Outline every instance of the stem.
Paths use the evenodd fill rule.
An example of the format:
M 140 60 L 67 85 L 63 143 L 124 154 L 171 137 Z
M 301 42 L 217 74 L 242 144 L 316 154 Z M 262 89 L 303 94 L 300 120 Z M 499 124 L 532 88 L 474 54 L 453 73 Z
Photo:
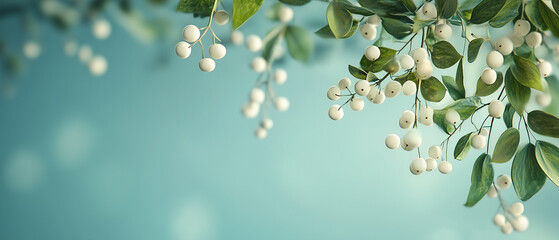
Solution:
M 207 26 L 204 30 L 204 31 L 201 35 L 195 42 L 190 45 L 190 47 L 194 46 L 196 43 L 200 43 L 201 45 L 201 40 L 205 35 L 211 28 L 211 24 L 213 19 L 214 13 L 217 8 L 218 2 L 218 0 L 215 0 L 212 10 L 212 14 L 210 16 Z M 214 36 L 214 38 L 216 38 L 220 41 L 217 37 L 213 32 L 213 30 L 211 31 Z
M 492 129 L 495 118 L 492 118 L 492 119 L 489 132 L 488 137 L 487 144 L 487 148 L 486 152 L 488 155 L 489 150 L 491 133 L 492 133 Z
M 397 53 L 399 53 L 411 42 L 418 33 L 417 31 L 405 44 L 402 48 L 399 49 Z

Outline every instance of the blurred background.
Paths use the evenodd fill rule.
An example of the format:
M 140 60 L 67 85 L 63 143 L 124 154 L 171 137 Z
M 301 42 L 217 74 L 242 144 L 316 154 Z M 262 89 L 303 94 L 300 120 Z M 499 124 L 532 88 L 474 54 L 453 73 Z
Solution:
M 56 1 L 82 10 L 53 21 L 63 7 L 41 7 L 42 1 L 3 0 L 0 4 L 0 19 L 2 59 L 0 114 L 0 239 L 165 239 L 188 240 L 235 239 L 555 239 L 559 234 L 557 226 L 559 190 L 550 180 L 539 193 L 525 203 L 525 214 L 531 221 L 527 232 L 505 235 L 491 222 L 500 205 L 496 199 L 484 198 L 473 208 L 464 207 L 474 160 L 482 151 L 472 150 L 464 161 L 450 160 L 454 167 L 451 174 L 443 175 L 436 171 L 415 176 L 409 172 L 409 164 L 416 153 L 386 149 L 384 137 L 390 133 L 405 134 L 397 122 L 402 111 L 412 108 L 413 97 L 401 96 L 379 105 L 367 104 L 362 112 L 352 112 L 348 107 L 343 121 L 331 121 L 326 112 L 332 104 L 326 97 L 326 89 L 348 75 L 347 64 L 357 65 L 368 42 L 357 35 L 345 41 L 324 40 L 314 36 L 315 50 L 310 63 L 302 64 L 287 57 L 277 65 L 286 69 L 289 77 L 285 85 L 275 87 L 276 94 L 289 98 L 291 105 L 287 112 L 269 111 L 275 125 L 263 141 L 254 137 L 254 129 L 260 124 L 257 119 L 244 119 L 240 110 L 258 77 L 248 65 L 257 54 L 229 43 L 230 25 L 213 27 L 227 48 L 227 57 L 216 61 L 216 70 L 205 74 L 198 69 L 201 50 L 195 47 L 189 59 L 175 57 L 174 47 L 185 25 L 206 26 L 207 20 L 173 11 L 178 1 L 130 1 L 128 9 L 117 1 L 109 1 L 96 12 L 89 1 Z M 312 32 L 325 25 L 326 3 L 315 2 L 296 8 L 294 22 Z M 265 11 L 261 11 L 239 29 L 245 34 L 264 35 L 275 23 L 263 20 Z M 439 128 L 421 126 L 424 153 L 430 145 L 438 144 L 446 137 Z M 484 59 L 465 66 L 467 91 L 472 96 Z M 81 60 L 85 45 L 101 59 L 95 68 Z M 93 31 L 94 23 L 100 19 L 110 24 L 110 35 Z M 495 175 L 510 174 L 511 162 L 495 166 Z M 502 192 L 506 202 L 519 201 L 512 188 Z M 455 33 L 456 49 L 461 49 L 463 40 Z M 224 1 L 222 7 L 230 12 L 233 1 Z M 435 73 L 454 75 L 455 67 Z M 448 95 L 444 102 L 431 107 L 442 108 L 451 101 Z M 266 10 L 277 1 L 265 1 L 262 9 Z M 501 120 L 496 122 L 496 131 L 505 130 Z M 471 130 L 469 125 L 452 142 Z M 484 116 L 479 113 L 474 120 L 480 124 Z M 489 51 L 489 46 L 485 45 L 480 56 Z M 522 135 L 521 144 L 527 142 L 526 135 Z M 556 144 L 558 140 L 541 138 Z M 490 95 L 483 102 L 496 98 Z

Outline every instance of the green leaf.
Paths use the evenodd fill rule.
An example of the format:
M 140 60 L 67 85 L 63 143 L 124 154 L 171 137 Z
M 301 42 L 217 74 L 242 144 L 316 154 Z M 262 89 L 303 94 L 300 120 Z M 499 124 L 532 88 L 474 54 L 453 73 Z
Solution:
M 538 90 L 543 91 L 543 88 L 541 82 L 541 78 L 539 70 L 537 66 L 529 60 L 516 55 L 513 56 L 515 65 L 511 66 L 512 73 L 514 77 L 518 80 L 518 82 L 527 87 L 533 88 Z
M 448 90 L 450 96 L 455 100 L 461 99 L 465 97 L 463 93 L 461 93 L 453 77 L 449 76 L 442 76 L 442 80 L 444 85 L 445 85 Z
M 458 62 L 462 57 L 456 50 L 452 45 L 452 44 L 446 41 L 439 41 L 433 45 L 433 48 L 431 53 L 431 57 L 434 65 L 438 68 L 443 69 L 448 68 L 452 66 Z
M 555 12 L 559 12 L 559 0 L 552 0 L 552 4 L 555 11 Z
M 265 37 L 266 41 L 262 51 L 262 57 L 267 61 L 265 62 L 270 62 L 270 60 L 273 55 L 274 49 L 276 45 L 280 38 L 281 33 L 285 30 L 281 29 L 272 29 Z
M 486 22 L 490 20 L 496 16 L 503 7 L 505 4 L 506 0 L 484 0 L 476 6 L 473 10 L 471 15 L 470 22 L 474 24 L 481 24 Z
M 511 104 L 509 103 L 506 104 L 505 109 L 503 115 L 503 120 L 507 128 L 511 128 L 512 126 L 515 111 Z
M 395 78 L 394 80 L 399 82 L 403 85 L 405 82 L 409 80 L 414 82 L 415 84 L 416 82 L 416 89 L 418 84 L 418 79 L 416 75 L 416 72 L 409 72 Z
M 412 33 L 413 28 L 412 24 L 414 23 L 411 19 L 405 16 L 392 16 L 390 17 L 381 17 L 382 21 L 382 25 L 385 30 L 391 35 L 397 39 L 401 39 L 404 38 Z
M 259 10 L 264 0 L 233 0 L 232 17 L 232 26 L 234 30 L 238 28 L 243 24 Z
M 463 67 L 463 59 L 460 59 L 456 72 L 456 83 L 457 87 L 461 94 L 462 98 L 466 97 L 465 96 L 464 78 Z
M 327 25 L 315 32 L 315 34 L 322 38 L 336 38 L 330 28 L 329 25 Z M 342 38 L 342 39 L 351 37 L 356 31 L 359 25 L 359 21 L 354 19 L 353 22 L 352 26 L 350 30 L 347 34 L 340 38 Z
M 415 12 L 417 9 L 417 8 L 413 0 L 402 0 L 402 2 L 407 9 L 411 12 Z
M 554 75 L 550 75 L 552 76 L 545 77 L 545 81 L 546 81 L 548 85 L 549 93 L 551 95 L 552 99 L 559 99 L 559 79 Z M 551 114 L 558 115 L 559 113 L 559 101 L 552 101 L 550 105 L 543 109 L 547 112 Z
M 460 9 L 471 9 L 473 8 L 481 2 L 483 0 L 462 0 L 464 1 L 460 1 L 459 8 Z
M 542 18 L 551 31 L 555 37 L 559 37 L 559 16 L 554 12 L 541 0 L 539 0 L 538 3 L 538 8 Z
M 400 66 L 399 61 L 395 58 L 394 58 L 388 62 L 384 65 L 382 70 L 392 75 L 399 71 L 400 70 Z
M 492 84 L 489 85 L 482 81 L 481 77 L 479 78 L 477 82 L 477 86 L 475 96 L 487 96 L 493 93 L 498 90 L 501 86 L 503 82 L 503 76 L 501 72 L 497 72 L 497 77 L 496 81 Z
M 405 6 L 408 4 L 404 4 L 405 0 L 358 0 L 358 2 L 361 6 L 374 11 L 374 12 L 380 16 L 384 16 L 391 15 L 396 13 L 399 14 L 403 14 L 410 13 L 410 10 Z
M 351 13 L 360 15 L 365 16 L 370 16 L 374 14 L 375 13 L 366 8 L 360 7 L 353 4 L 347 0 L 334 0 L 337 1 L 341 8 L 342 8 L 350 12 Z
M 539 134 L 552 137 L 559 138 L 559 118 L 545 112 L 539 110 L 535 110 L 528 114 L 528 124 L 533 131 Z
M 467 155 L 471 146 L 470 141 L 471 143 L 471 139 L 473 132 L 468 134 L 467 134 L 460 138 L 455 147 L 454 152 L 454 158 L 458 160 L 463 160 Z
M 546 23 L 539 11 L 538 4 L 539 6 L 538 1 L 530 1 L 525 4 L 525 10 L 524 10 L 528 19 L 533 25 L 542 30 L 548 30 L 549 28 Z
M 492 161 L 490 162 L 497 163 L 504 163 L 509 161 L 514 155 L 518 147 L 520 139 L 520 135 L 519 131 L 515 128 L 509 128 L 501 134 L 498 140 L 494 149 Z
M 372 82 L 378 80 L 378 78 L 374 73 L 370 72 L 368 72 L 366 76 L 366 79 L 365 80 L 369 81 L 367 82 Z
M 535 146 L 530 143 L 525 145 L 522 149 L 517 152 L 514 158 L 511 170 L 511 177 L 517 196 L 523 201 L 527 201 L 542 188 L 546 180 L 546 176 L 540 167 L 536 158 Z
M 473 63 L 476 59 L 480 50 L 481 47 L 485 41 L 485 39 L 481 38 L 477 38 L 469 42 L 468 49 L 468 61 L 469 63 Z
M 457 10 L 458 6 L 458 0 L 435 0 L 437 8 L 437 12 L 439 17 L 445 19 L 447 19 L 453 16 Z
M 367 72 L 359 68 L 355 67 L 351 65 L 348 65 L 348 69 L 351 75 L 358 79 L 362 79 L 363 80 L 367 78 Z
M 288 25 L 286 29 L 285 34 L 285 38 L 288 50 L 291 56 L 295 59 L 301 61 L 307 61 L 312 53 L 313 47 L 313 42 L 310 34 L 302 27 Z
M 540 167 L 551 181 L 556 185 L 559 186 L 559 148 L 550 143 L 543 141 L 536 141 L 536 158 Z
M 436 23 L 438 21 L 435 19 L 421 19 L 417 14 L 414 18 L 414 23 L 412 27 L 412 32 L 415 33 L 416 33 L 422 30 L 424 27 L 432 25 Z
M 490 155 L 484 154 L 479 156 L 474 164 L 471 177 L 471 184 L 469 192 L 465 206 L 470 207 L 474 206 L 478 202 L 482 199 L 489 189 L 492 183 L 494 176 L 494 171 L 492 166 L 490 163 L 491 159 Z
M 341 38 L 347 34 L 351 30 L 353 23 L 353 18 L 351 13 L 343 8 L 342 8 L 340 4 L 334 1 L 330 3 L 327 9 L 327 13 L 326 13 L 328 24 L 331 30 L 336 38 Z
M 312 0 L 278 0 L 281 2 L 285 4 L 291 5 L 298 6 L 304 5 L 310 2 Z
M 433 102 L 440 102 L 444 97 L 446 93 L 446 89 L 444 85 L 436 78 L 432 76 L 432 77 L 425 79 L 421 80 L 420 85 L 421 93 L 423 97 L 425 100 Z
M 374 73 L 382 71 L 382 69 L 386 63 L 387 63 L 393 59 L 396 54 L 396 50 L 384 47 L 379 47 L 380 51 L 380 56 L 377 60 L 373 61 L 368 60 L 363 54 L 363 56 L 360 62 L 360 65 L 362 69 L 366 71 L 370 71 Z
M 186 13 L 190 13 L 197 14 L 203 16 L 208 16 L 211 14 L 215 0 L 180 0 L 178 5 L 176 9 L 176 11 Z
M 521 5 L 521 0 L 507 0 L 505 4 L 494 18 L 489 21 L 489 23 L 492 27 L 496 28 L 500 28 L 504 26 L 508 23 L 513 20 L 518 16 L 519 12 L 519 8 Z
M 515 78 L 509 68 L 505 75 L 505 88 L 508 100 L 512 106 L 521 117 L 524 113 L 525 107 L 530 97 L 531 93 L 530 89 L 519 83 Z
M 475 111 L 481 104 L 481 99 L 478 97 L 469 97 L 462 99 L 458 100 L 450 104 L 446 107 L 442 109 L 438 110 L 434 110 L 434 115 L 433 117 L 434 123 L 438 125 L 444 131 L 449 134 L 454 130 L 454 126 L 450 124 L 446 123 L 445 118 L 446 111 L 449 109 L 453 109 L 458 112 L 462 120 L 470 118 Z

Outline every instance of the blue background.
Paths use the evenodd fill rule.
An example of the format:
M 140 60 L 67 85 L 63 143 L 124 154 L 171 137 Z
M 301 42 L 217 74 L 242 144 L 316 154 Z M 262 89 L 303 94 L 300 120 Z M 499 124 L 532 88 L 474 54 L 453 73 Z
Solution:
M 115 15 L 108 12 L 105 17 L 113 23 L 112 36 L 104 41 L 93 39 L 90 25 L 82 25 L 70 32 L 80 44 L 89 44 L 109 61 L 108 73 L 102 77 L 95 77 L 75 58 L 66 57 L 62 49 L 66 37 L 46 22 L 39 25 L 40 41 L 43 51 L 37 60 L 27 60 L 26 71 L 14 80 L 17 91 L 14 97 L 0 100 L 0 239 L 281 239 L 558 239 L 557 225 L 559 189 L 549 180 L 542 190 L 524 205 L 531 227 L 525 232 L 505 236 L 491 221 L 499 206 L 497 199 L 484 198 L 473 208 L 464 208 L 473 161 L 483 151 L 473 150 L 464 161 L 450 160 L 454 167 L 451 174 L 443 175 L 436 171 L 416 176 L 410 174 L 408 166 L 417 153 L 386 149 L 384 137 L 389 133 L 404 134 L 397 122 L 401 112 L 412 107 L 414 98 L 401 95 L 378 106 L 367 102 L 362 112 L 353 112 L 347 107 L 343 121 L 331 121 L 326 112 L 333 103 L 326 99 L 326 90 L 347 74 L 347 64 L 357 65 L 363 51 L 369 43 L 358 35 L 345 41 L 322 40 L 315 37 L 315 56 L 309 64 L 301 64 L 288 58 L 280 64 L 289 74 L 286 84 L 275 87 L 276 94 L 289 97 L 292 107 L 285 113 L 269 112 L 275 124 L 264 141 L 256 139 L 253 134 L 260 121 L 241 117 L 240 109 L 259 75 L 250 70 L 249 63 L 257 54 L 227 43 L 227 57 L 217 61 L 216 71 L 202 74 L 197 67 L 201 49 L 195 48 L 191 57 L 183 61 L 174 56 L 174 44 L 180 40 L 182 27 L 187 24 L 205 25 L 207 20 L 173 12 L 174 2 L 163 8 L 152 10 L 142 2 L 139 9 L 149 15 L 165 16 L 172 24 L 171 38 L 150 44 L 139 42 L 114 21 Z M 294 23 L 314 30 L 324 26 L 326 3 L 315 2 L 295 9 Z M 9 48 L 17 52 L 26 38 L 17 18 L 5 18 L 0 23 L 0 27 Z M 422 152 L 426 153 L 428 146 L 440 143 L 446 137 L 438 128 L 419 125 L 423 135 Z M 264 35 L 273 23 L 256 20 L 265 18 L 261 10 L 254 19 L 240 28 L 244 33 Z M 476 80 L 484 66 L 483 60 L 466 66 L 468 93 L 473 94 Z M 229 39 L 229 26 L 213 26 L 221 38 Z M 496 175 L 510 173 L 510 163 L 495 166 Z M 512 188 L 503 192 L 506 202 L 518 201 Z M 460 28 L 453 28 L 457 44 L 461 50 Z M 499 119 L 496 123 L 497 134 L 505 128 Z M 454 74 L 453 68 L 435 73 Z M 267 1 L 262 9 L 267 9 L 274 1 Z M 486 44 L 480 57 L 490 49 Z M 484 116 L 475 116 L 478 125 Z M 445 104 L 430 104 L 436 109 Z M 528 142 L 523 133 L 521 143 Z M 468 133 L 470 125 L 459 136 Z M 483 99 L 489 102 L 494 96 Z

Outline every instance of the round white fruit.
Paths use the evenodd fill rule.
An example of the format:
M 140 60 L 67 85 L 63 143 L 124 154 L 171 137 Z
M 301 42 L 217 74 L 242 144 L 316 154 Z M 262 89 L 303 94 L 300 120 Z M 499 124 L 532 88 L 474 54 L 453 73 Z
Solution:
M 487 128 L 482 128 L 480 132 L 480 135 L 487 137 L 489 133 L 489 130 L 485 129 Z
M 438 17 L 437 16 L 437 10 L 434 4 L 430 2 L 425 2 L 423 5 L 421 10 L 424 16 L 429 19 Z
M 471 144 L 472 147 L 476 149 L 481 149 L 485 147 L 486 145 L 487 140 L 486 137 L 478 134 L 476 134 L 476 135 L 472 137 Z
M 250 103 L 246 103 L 242 108 L 242 113 L 245 117 L 250 119 L 254 118 L 258 115 L 260 110 L 260 106 L 258 103 L 254 102 L 248 102 Z
M 224 25 L 228 23 L 229 19 L 229 15 L 227 11 L 223 10 L 220 10 L 216 12 L 213 17 L 216 24 L 220 25 Z
M 255 57 L 251 62 L 251 66 L 252 70 L 258 73 L 264 72 L 266 70 L 266 66 L 267 64 L 263 57 Z
M 360 28 L 360 32 L 364 39 L 365 38 L 367 40 L 373 40 L 376 38 L 377 34 L 377 30 L 375 25 L 367 23 L 364 23 Z
M 405 82 L 402 87 L 402 91 L 404 95 L 411 95 L 415 94 L 417 90 L 417 87 L 414 81 L 409 80 Z
M 235 30 L 231 33 L 230 37 L 230 41 L 235 45 L 238 45 L 242 44 L 244 40 L 244 36 L 242 32 L 239 30 Z
M 369 99 L 369 101 L 373 102 L 375 97 L 381 92 L 376 86 L 372 85 L 370 87 L 369 93 L 367 95 L 367 99 Z
M 210 58 L 203 58 L 203 59 L 199 61 L 199 67 L 201 71 L 206 72 L 212 72 L 215 68 L 216 65 L 214 60 Z
M 449 174 L 452 170 L 452 164 L 450 162 L 446 161 L 441 161 L 441 162 L 438 166 L 439 171 L 444 174 Z
M 514 35 L 522 37 L 526 36 L 529 33 L 530 29 L 530 23 L 526 20 L 517 20 L 515 23 L 513 31 L 514 33 Z
M 328 99 L 333 100 L 335 100 L 334 101 L 339 99 L 341 94 L 340 89 L 338 86 L 333 86 L 328 89 L 327 94 Z
M 393 81 L 389 83 L 388 83 L 384 89 L 384 94 L 385 92 L 386 97 L 391 98 L 396 97 L 401 92 L 402 86 L 398 81 Z
M 282 112 L 288 110 L 290 103 L 288 99 L 284 97 L 277 97 L 274 103 L 275 108 L 279 111 Z
M 380 50 L 377 46 L 368 46 L 365 52 L 365 56 L 368 60 L 373 61 L 377 60 L 380 56 L 381 53 Z
M 540 46 L 542 41 L 542 37 L 540 33 L 535 31 L 530 33 L 525 37 L 526 46 L 527 45 L 532 48 L 534 48 Z
M 497 186 L 499 189 L 503 189 L 503 190 L 507 189 L 511 186 L 512 182 L 511 177 L 509 175 L 503 174 L 497 178 Z
M 493 219 L 494 224 L 500 227 L 504 225 L 506 221 L 505 216 L 502 214 L 496 214 Z
M 435 35 L 439 38 L 443 39 L 447 39 L 451 37 L 452 35 L 452 29 L 449 25 L 445 24 L 437 24 L 435 28 Z
M 263 120 L 262 118 L 261 126 L 266 129 L 271 129 L 273 126 L 273 122 L 272 120 L 268 118 L 264 118 Z
M 260 37 L 256 35 L 249 35 L 246 39 L 246 47 L 247 47 L 249 51 L 255 52 L 260 50 L 261 49 L 263 45 L 262 41 Z
M 418 121 L 424 125 L 428 126 L 432 126 L 434 122 L 433 119 L 434 110 L 430 107 L 424 107 L 422 106 L 418 114 Z
M 267 135 L 267 130 L 261 127 L 260 127 L 255 130 L 255 136 L 259 139 L 264 139 Z
M 287 73 L 284 69 L 280 68 L 277 68 L 274 73 L 273 78 L 276 84 L 281 85 L 285 83 L 287 79 Z
M 92 31 L 94 37 L 101 40 L 105 39 L 109 37 L 111 33 L 111 25 L 107 20 L 103 19 L 97 19 L 93 22 L 93 26 Z
M 214 44 L 210 46 L 209 51 L 210 56 L 215 59 L 219 59 L 223 58 L 226 54 L 226 47 L 221 44 Z
M 515 231 L 520 232 L 524 231 L 528 228 L 529 224 L 529 221 L 527 217 L 525 216 L 517 216 L 512 222 L 512 226 Z
M 375 95 L 375 97 L 373 99 L 373 103 L 376 104 L 381 104 L 385 101 L 386 97 L 384 92 L 383 91 L 379 91 L 379 93 Z
M 539 63 L 538 66 L 539 71 L 542 77 L 546 77 L 550 75 L 552 72 L 552 66 L 550 62 L 546 61 L 543 61 Z
M 432 76 L 433 70 L 433 66 L 431 62 L 427 59 L 422 59 L 424 60 L 420 60 L 417 64 L 417 74 L 418 74 L 420 79 L 426 79 Z
M 405 54 L 400 57 L 400 67 L 401 65 L 402 69 L 407 69 L 405 70 L 412 69 L 414 67 L 415 63 L 414 59 L 409 55 L 407 54 Z
M 431 172 L 433 170 L 437 168 L 437 161 L 435 159 L 431 158 L 427 158 L 426 161 L 427 166 L 426 171 Z
M 431 158 L 435 159 L 439 159 L 440 158 L 442 154 L 442 150 L 440 146 L 436 145 L 432 145 L 428 150 L 428 154 Z
M 487 196 L 491 198 L 494 198 L 498 196 L 497 190 L 496 189 L 494 185 L 492 183 L 487 193 Z
M 377 26 L 380 24 L 381 20 L 379 16 L 375 14 L 370 16 L 367 19 L 367 23 Z
M 513 52 L 514 45 L 510 38 L 506 37 L 502 37 L 504 38 L 501 38 L 495 42 L 495 49 L 501 53 L 503 55 L 508 55 Z
M 502 233 L 507 235 L 511 233 L 513 230 L 512 224 L 509 222 L 505 222 L 505 223 L 501 228 Z
M 95 76 L 100 76 L 105 74 L 108 68 L 108 64 L 106 59 L 102 56 L 94 56 L 89 62 L 89 69 L 92 75 L 93 74 Z
M 329 117 L 333 120 L 339 120 L 343 118 L 344 114 L 344 110 L 337 104 L 330 107 L 328 113 Z
M 453 109 L 448 109 L 445 115 L 445 121 L 449 124 L 456 125 L 460 120 L 460 116 L 458 112 Z
M 422 158 L 418 157 L 413 160 L 412 161 L 410 165 L 410 172 L 415 175 L 418 175 L 425 171 L 427 167 L 427 165 L 426 161 Z
M 538 92 L 536 96 L 536 100 L 537 104 L 541 107 L 545 107 L 549 106 L 552 100 L 552 96 L 550 94 L 543 92 Z
M 180 42 L 176 44 L 175 49 L 176 55 L 181 58 L 184 59 L 188 58 L 190 56 L 191 52 L 190 44 L 184 41 L 180 41 Z
M 496 71 L 490 68 L 485 68 L 481 75 L 481 77 L 482 81 L 486 84 L 490 85 L 494 83 L 495 83 L 496 79 L 497 79 L 497 75 Z
M 427 59 L 428 55 L 426 49 L 422 48 L 416 48 L 412 53 L 412 57 L 416 63 L 417 63 L 422 60 Z
M 252 102 L 255 102 L 261 104 L 265 101 L 266 94 L 265 93 L 261 88 L 253 88 L 250 93 L 249 97 Z
M 390 149 L 397 149 L 400 144 L 400 137 L 395 134 L 390 134 L 386 137 L 385 141 L 385 145 Z
M 360 80 L 355 84 L 354 88 L 355 92 L 359 95 L 364 96 L 368 94 L 370 90 L 370 85 L 368 81 L 364 80 Z
M 408 129 L 412 127 L 414 123 L 415 119 L 415 115 L 412 111 L 408 110 L 407 110 L 403 112 L 399 120 L 399 126 L 403 129 Z
M 41 51 L 41 47 L 37 42 L 33 41 L 27 41 L 23 46 L 23 52 L 26 57 L 30 59 L 35 59 L 40 55 Z
M 285 6 L 281 6 L 278 12 L 278 18 L 281 22 L 286 23 L 292 20 L 294 15 L 294 14 L 293 10 L 289 7 Z
M 523 36 L 512 35 L 511 37 L 510 35 L 510 40 L 512 41 L 514 49 L 515 48 L 517 48 L 523 45 L 525 40 Z
M 490 68 L 494 69 L 498 68 L 503 65 L 504 59 L 501 53 L 497 51 L 493 50 L 487 55 L 486 60 L 487 64 Z
M 512 204 L 509 210 L 513 215 L 518 217 L 519 216 L 524 212 L 524 204 L 523 206 L 522 202 L 516 202 Z
M 350 106 L 352 110 L 357 111 L 361 111 L 364 107 L 364 101 L 360 98 L 355 98 L 355 97 L 350 100 Z
M 497 100 L 494 100 L 490 102 L 488 109 L 489 115 L 494 118 L 498 118 L 502 116 L 504 111 L 505 106 L 504 105 L 501 101 Z
M 402 146 L 406 151 L 411 151 L 421 146 L 422 142 L 422 139 L 420 135 L 415 131 L 410 131 L 403 137 Z
M 338 87 L 342 90 L 348 89 L 348 88 L 351 84 L 351 80 L 348 78 L 344 78 L 340 79 L 338 83 Z
M 199 39 L 200 35 L 200 31 L 198 27 L 194 25 L 187 25 L 183 30 L 183 37 L 185 41 L 190 42 L 194 42 Z

